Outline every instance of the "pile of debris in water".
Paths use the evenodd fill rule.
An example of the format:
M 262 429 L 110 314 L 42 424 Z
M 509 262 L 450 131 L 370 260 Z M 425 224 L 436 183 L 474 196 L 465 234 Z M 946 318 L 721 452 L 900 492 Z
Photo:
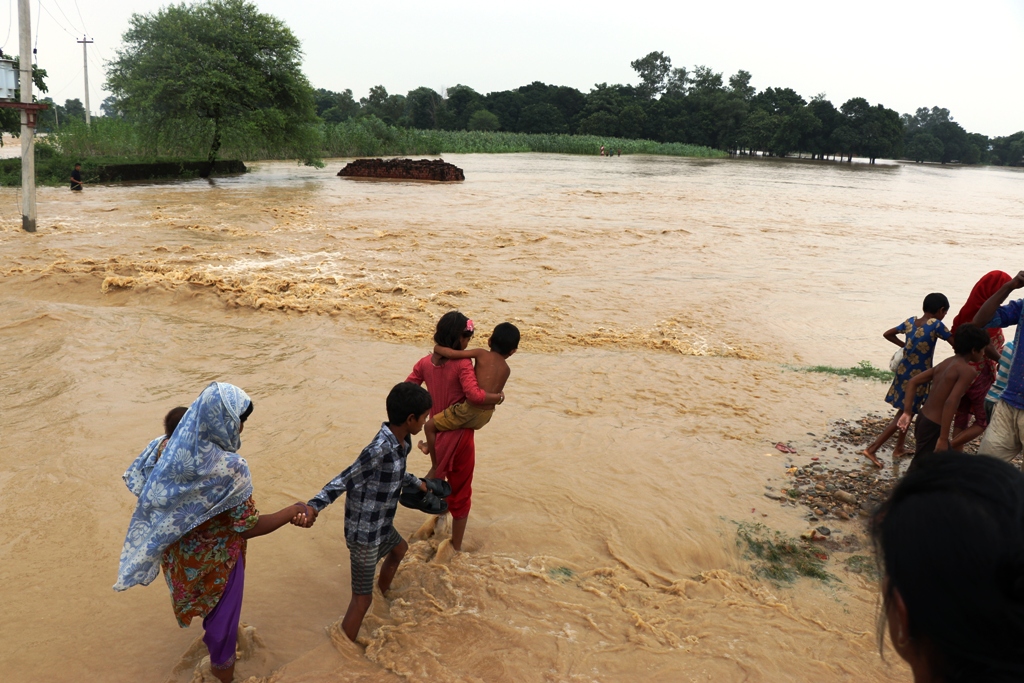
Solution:
M 347 164 L 337 175 L 343 177 L 421 180 L 446 182 L 465 181 L 463 170 L 442 160 L 381 159 L 358 159 Z

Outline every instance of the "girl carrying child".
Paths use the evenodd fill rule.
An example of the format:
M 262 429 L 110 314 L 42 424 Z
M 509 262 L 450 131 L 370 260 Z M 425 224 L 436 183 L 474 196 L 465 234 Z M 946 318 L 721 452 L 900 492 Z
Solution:
M 952 335 L 942 322 L 949 309 L 949 302 L 946 296 L 940 293 L 932 293 L 925 297 L 923 304 L 923 316 L 909 318 L 900 325 L 886 331 L 883 336 L 892 343 L 903 348 L 903 355 L 895 371 L 894 379 L 885 397 L 885 401 L 899 410 L 883 432 L 862 453 L 881 469 L 882 464 L 876 456 L 877 450 L 897 432 L 897 422 L 903 413 L 904 397 L 907 385 L 912 377 L 932 367 L 933 355 L 938 339 L 949 341 Z M 927 397 L 928 385 L 917 388 L 914 403 L 914 412 L 918 413 Z M 893 454 L 894 459 L 905 455 L 905 431 L 898 434 Z M 904 341 L 899 340 L 898 334 L 905 335 Z

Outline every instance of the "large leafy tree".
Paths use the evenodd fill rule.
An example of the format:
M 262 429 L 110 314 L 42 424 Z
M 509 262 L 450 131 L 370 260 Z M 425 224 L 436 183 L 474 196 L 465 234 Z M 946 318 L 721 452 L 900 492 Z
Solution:
M 204 0 L 194 4 L 170 5 L 152 14 L 133 14 L 116 58 L 109 64 L 107 86 L 128 116 L 149 120 L 159 127 L 187 120 L 204 119 L 212 130 L 208 158 L 211 164 L 215 161 L 225 134 L 232 131 L 258 132 L 270 139 L 301 135 L 302 128 L 317 119 L 314 92 L 300 69 L 301 43 L 281 20 L 260 12 L 255 4 L 242 0 Z

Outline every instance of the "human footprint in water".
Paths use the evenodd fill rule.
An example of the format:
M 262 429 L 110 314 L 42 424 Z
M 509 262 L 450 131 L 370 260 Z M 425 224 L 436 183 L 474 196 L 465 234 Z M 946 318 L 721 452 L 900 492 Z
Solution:
M 474 371 L 479 386 L 484 392 L 500 395 L 499 405 L 504 402 L 503 390 L 510 375 L 510 370 L 507 361 L 517 351 L 520 340 L 520 332 L 515 325 L 506 322 L 498 324 L 488 340 L 489 349 L 456 350 L 436 344 L 433 353 L 448 359 L 473 359 L 475 363 Z M 462 429 L 479 430 L 488 423 L 494 413 L 495 404 L 476 405 L 467 399 L 448 407 L 439 414 L 431 417 L 424 427 L 425 441 L 420 441 L 418 445 L 421 451 L 431 457 L 432 462 L 436 460 L 436 433 Z M 467 322 L 471 331 L 473 324 L 471 320 Z
M 301 501 L 272 514 L 260 515 L 253 502 L 251 477 L 246 461 L 237 454 L 241 444 L 240 436 L 254 404 L 242 389 L 227 383 L 215 382 L 209 385 L 183 414 L 181 409 L 172 410 L 165 419 L 166 433 L 153 440 L 122 476 L 127 486 L 139 499 L 124 542 L 115 590 L 122 591 L 136 585 L 149 585 L 163 569 L 170 590 L 174 612 L 180 627 L 187 628 L 195 617 L 203 618 L 204 641 L 210 654 L 211 673 L 225 683 L 233 680 L 239 621 L 243 595 L 247 539 L 271 533 L 289 522 L 308 527 L 315 518 L 314 511 Z
M 949 341 L 951 334 L 942 322 L 949 309 L 949 302 L 946 296 L 940 293 L 932 293 L 925 297 L 923 304 L 924 316 L 909 318 L 900 325 L 886 331 L 883 336 L 892 343 L 903 348 L 903 355 L 895 371 L 894 378 L 884 400 L 899 410 L 884 431 L 862 453 L 879 468 L 883 466 L 876 454 L 879 448 L 896 433 L 898 420 L 903 415 L 904 395 L 911 378 L 931 368 L 934 352 L 938 339 Z M 918 413 L 928 394 L 928 385 L 917 386 L 913 407 Z M 899 431 L 893 454 L 894 459 L 906 455 L 904 442 L 907 432 Z M 899 333 L 905 336 L 902 342 L 898 337 Z

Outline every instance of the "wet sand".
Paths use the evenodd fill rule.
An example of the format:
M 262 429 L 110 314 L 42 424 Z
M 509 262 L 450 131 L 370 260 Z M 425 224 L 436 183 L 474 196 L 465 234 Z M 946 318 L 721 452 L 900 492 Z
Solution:
M 892 655 L 881 661 L 873 634 L 877 587 L 858 574 L 829 585 L 806 579 L 781 587 L 755 579 L 736 545 L 736 522 L 757 521 L 793 535 L 806 528 L 801 512 L 766 501 L 763 486 L 783 465 L 770 445 L 885 406 L 880 383 L 793 372 L 790 366 L 889 360 L 881 331 L 916 313 L 925 293 L 943 290 L 957 308 L 978 276 L 995 267 L 1016 272 L 1008 251 L 1024 208 L 1014 170 L 900 166 L 850 167 L 759 161 L 482 155 L 446 158 L 466 170 L 465 184 L 354 182 L 333 177 L 339 163 L 320 170 L 267 162 L 245 177 L 179 183 L 40 190 L 40 233 L 21 234 L 13 190 L 0 193 L 0 341 L 0 444 L 0 572 L 7 618 L 0 623 L 0 666 L 7 680 L 190 680 L 195 660 L 185 655 L 202 628 L 177 629 L 162 581 L 118 595 L 110 589 L 133 499 L 119 479 L 125 467 L 159 429 L 165 410 L 188 402 L 214 378 L 243 385 L 258 405 L 243 441 L 260 509 L 269 511 L 310 496 L 354 458 L 380 425 L 385 393 L 425 354 L 435 318 L 456 306 L 485 330 L 512 319 L 525 332 L 503 407 L 478 438 L 478 464 L 466 551 L 447 565 L 432 563 L 436 541 L 414 542 L 387 602 L 377 600 L 357 648 L 332 635 L 350 594 L 342 508 L 328 509 L 311 531 L 288 528 L 251 542 L 243 621 L 255 626 L 261 645 L 238 666 L 240 675 L 284 681 L 383 680 L 907 680 L 908 672 Z M 405 536 L 417 530 L 424 516 L 402 508 L 395 524 Z M 426 457 L 410 456 L 411 471 L 425 471 Z

